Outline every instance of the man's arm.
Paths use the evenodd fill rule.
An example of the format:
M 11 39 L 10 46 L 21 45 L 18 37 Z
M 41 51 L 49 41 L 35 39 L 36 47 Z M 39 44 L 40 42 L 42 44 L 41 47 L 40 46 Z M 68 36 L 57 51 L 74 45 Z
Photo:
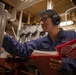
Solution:
M 20 43 L 15 39 L 13 39 L 15 38 L 11 36 L 5 32 L 4 31 L 4 36 L 3 43 L 2 47 L 8 52 L 18 56 L 25 57 L 26 57 L 30 56 L 34 49 L 37 49 L 37 42 L 36 44 L 35 40 L 28 42 L 23 43 L 25 44 Z

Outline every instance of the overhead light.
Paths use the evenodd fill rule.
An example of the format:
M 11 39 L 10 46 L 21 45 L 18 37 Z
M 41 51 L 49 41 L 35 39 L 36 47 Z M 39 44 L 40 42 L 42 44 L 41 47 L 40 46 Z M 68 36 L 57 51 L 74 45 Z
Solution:
M 59 26 L 65 26 L 74 24 L 74 22 L 70 20 L 71 21 L 65 21 L 60 23 Z

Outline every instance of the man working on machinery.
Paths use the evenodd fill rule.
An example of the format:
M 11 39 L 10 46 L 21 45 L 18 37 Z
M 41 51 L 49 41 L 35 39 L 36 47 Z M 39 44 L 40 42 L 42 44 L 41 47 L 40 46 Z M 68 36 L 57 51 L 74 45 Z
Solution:
M 3 45 L 2 45 L 5 50 L 10 53 L 14 54 L 18 56 L 24 57 L 28 57 L 32 54 L 33 50 L 39 50 L 44 51 L 42 50 L 47 51 L 45 50 L 50 51 L 56 51 L 55 48 L 57 46 L 67 42 L 67 41 L 71 40 L 76 39 L 76 33 L 73 31 L 64 31 L 63 29 L 59 28 L 58 27 L 59 23 L 60 25 L 60 15 L 59 17 L 55 10 L 51 9 L 47 9 L 49 10 L 45 10 L 40 13 L 40 23 L 42 27 L 45 32 L 49 32 L 48 33 L 45 37 L 30 41 L 31 42 L 26 42 L 23 44 L 22 44 L 17 41 L 11 36 L 5 32 L 4 31 L 4 36 Z M 75 73 L 76 67 L 76 60 L 74 60 L 67 58 L 62 57 L 62 62 L 61 60 L 53 59 L 50 61 L 52 62 L 50 66 L 55 69 L 58 70 L 62 70 L 62 73 L 66 72 L 67 75 L 75 75 L 76 71 Z

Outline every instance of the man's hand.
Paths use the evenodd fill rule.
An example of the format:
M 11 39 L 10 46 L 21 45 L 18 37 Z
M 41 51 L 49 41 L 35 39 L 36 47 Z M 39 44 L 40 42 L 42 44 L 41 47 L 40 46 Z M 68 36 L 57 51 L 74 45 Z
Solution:
M 52 58 L 51 57 L 50 62 L 51 60 L 50 67 L 56 70 L 59 70 L 60 69 L 62 65 L 62 61 L 57 59 Z

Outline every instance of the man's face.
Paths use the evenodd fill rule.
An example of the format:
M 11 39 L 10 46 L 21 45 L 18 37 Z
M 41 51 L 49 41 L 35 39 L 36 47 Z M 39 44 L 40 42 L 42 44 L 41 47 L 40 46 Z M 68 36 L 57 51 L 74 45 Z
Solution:
M 52 22 L 52 19 L 46 15 L 43 15 L 40 19 L 40 23 L 42 27 L 45 32 L 50 32 L 53 28 L 55 26 Z

